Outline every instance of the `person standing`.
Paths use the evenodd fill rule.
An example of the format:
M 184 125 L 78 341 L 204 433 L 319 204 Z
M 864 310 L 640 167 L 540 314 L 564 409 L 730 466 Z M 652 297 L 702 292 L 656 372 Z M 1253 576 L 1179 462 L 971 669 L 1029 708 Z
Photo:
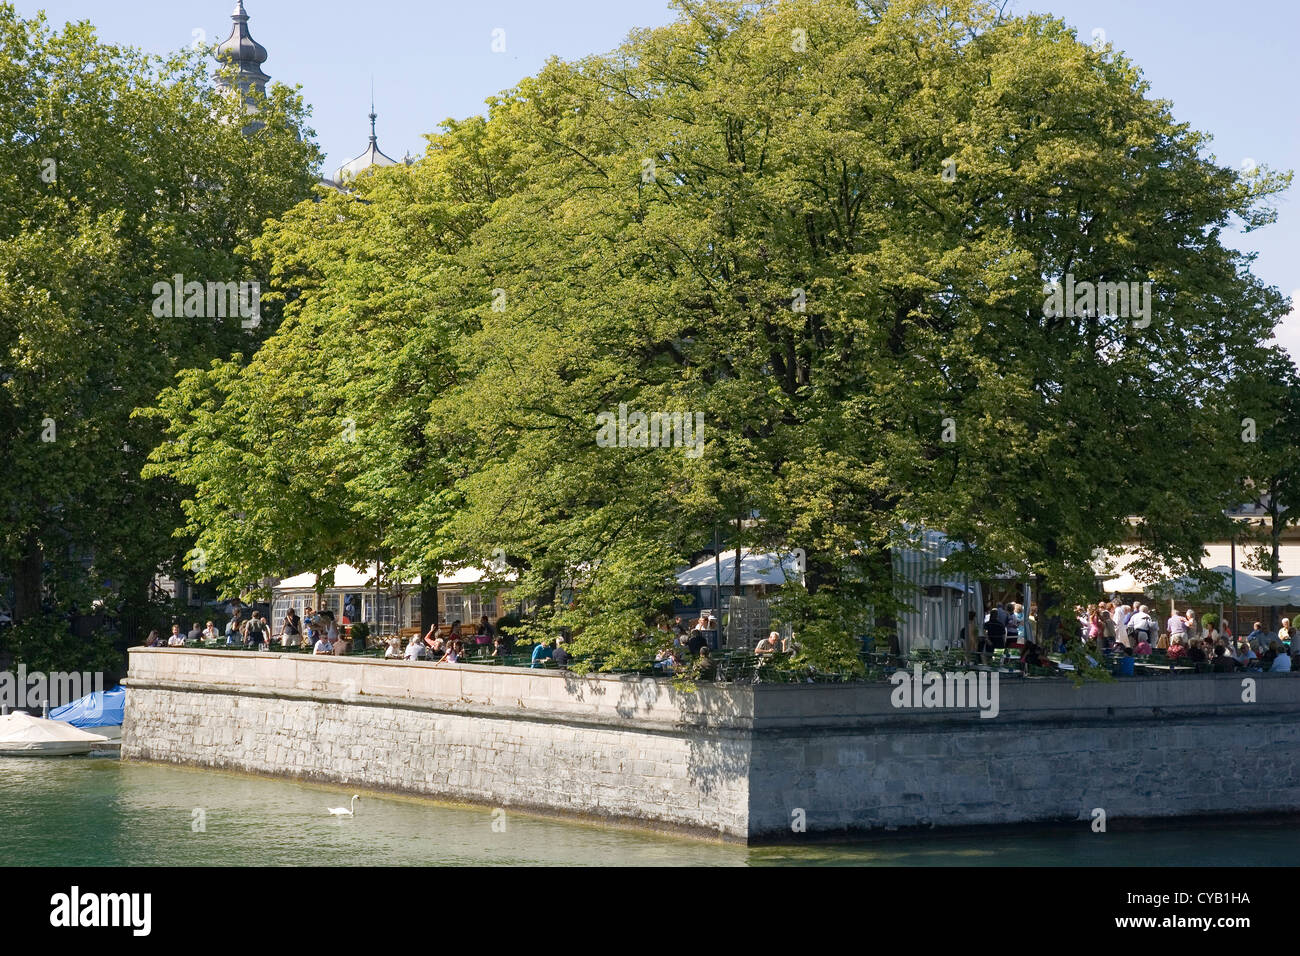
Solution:
M 1126 647 L 1133 647 L 1129 637 L 1128 624 L 1132 612 L 1128 605 L 1121 605 L 1116 609 L 1113 619 L 1116 643 Z
M 294 607 L 290 605 L 286 612 L 282 622 L 281 635 L 281 642 L 284 647 L 300 645 L 302 638 L 302 630 L 300 620 Z
M 1219 643 L 1220 633 L 1217 628 L 1217 621 L 1211 621 L 1205 632 L 1204 638 L 1204 642 L 1211 649 Z M 1214 653 L 1210 649 L 1207 653 Z
M 335 621 L 333 612 L 329 611 L 325 611 L 321 613 L 324 620 L 324 631 L 328 640 L 332 646 L 338 645 L 342 643 L 338 626 Z M 341 654 L 342 651 L 336 649 L 335 653 Z
M 240 610 L 236 608 L 225 630 L 227 646 L 232 646 L 238 643 L 242 643 L 243 639 L 241 632 L 244 624 L 241 618 Z
M 1152 644 L 1158 636 L 1154 621 L 1151 617 L 1147 605 L 1138 605 L 1136 610 L 1128 619 L 1128 630 L 1130 639 L 1142 643 Z
M 245 643 L 257 650 L 265 649 L 267 637 L 265 627 L 259 611 L 253 611 L 245 629 Z
M 1171 644 L 1178 643 L 1185 643 L 1188 633 L 1188 629 L 1187 618 L 1174 611 L 1170 616 L 1167 622 L 1167 629 Z
M 994 607 L 989 612 L 984 623 L 985 637 L 984 649 L 991 651 L 1005 646 L 1006 628 L 998 607 Z M 985 661 L 989 660 L 986 655 Z
M 960 642 L 972 661 L 978 649 L 979 637 L 976 621 L 977 616 L 975 610 L 969 610 L 967 616 L 967 622 L 960 635 Z

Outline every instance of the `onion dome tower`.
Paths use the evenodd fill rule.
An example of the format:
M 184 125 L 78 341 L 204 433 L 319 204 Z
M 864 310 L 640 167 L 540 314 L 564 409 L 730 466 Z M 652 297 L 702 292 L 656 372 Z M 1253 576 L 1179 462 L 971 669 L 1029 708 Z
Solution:
M 233 25 L 230 36 L 216 48 L 216 57 L 224 63 L 233 64 L 236 71 L 234 78 L 222 77 L 221 82 L 229 88 L 237 88 L 242 96 L 247 97 L 251 89 L 265 95 L 265 85 L 270 78 L 261 68 L 268 55 L 266 49 L 252 38 L 248 28 L 248 16 L 242 0 L 238 0 L 232 16 Z
M 398 162 L 385 154 L 378 148 L 375 124 L 377 117 L 372 99 L 371 111 L 369 115 L 371 131 L 368 147 L 363 153 L 338 168 L 333 181 L 336 186 L 341 187 L 365 170 L 374 167 L 384 167 L 398 165 Z

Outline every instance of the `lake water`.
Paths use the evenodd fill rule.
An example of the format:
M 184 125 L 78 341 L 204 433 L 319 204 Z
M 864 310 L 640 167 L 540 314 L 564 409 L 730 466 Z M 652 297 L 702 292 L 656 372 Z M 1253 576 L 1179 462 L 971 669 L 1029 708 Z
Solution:
M 1290 865 L 1300 858 L 1300 825 L 1239 824 L 1093 834 L 1084 822 L 1074 828 L 1032 827 L 1019 832 L 908 835 L 860 842 L 748 849 L 506 812 L 503 830 L 490 809 L 448 806 L 417 798 L 363 794 L 353 818 L 330 818 L 325 808 L 346 805 L 352 790 L 196 769 L 123 763 L 115 758 L 0 758 L 0 865 L 132 866 L 139 865 L 476 865 L 480 864 L 603 865 L 1243 865 Z

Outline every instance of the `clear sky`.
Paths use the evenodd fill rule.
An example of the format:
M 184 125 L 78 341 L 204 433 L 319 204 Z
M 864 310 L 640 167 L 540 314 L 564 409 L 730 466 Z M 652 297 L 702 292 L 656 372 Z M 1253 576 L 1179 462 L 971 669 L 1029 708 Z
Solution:
M 480 0 L 466 3 L 428 0 L 246 0 L 252 36 L 269 50 L 264 70 L 276 81 L 302 85 L 329 172 L 366 148 L 371 78 L 374 82 L 380 148 L 395 158 L 424 151 L 423 136 L 446 118 L 479 113 L 484 98 L 538 70 L 549 55 L 571 58 L 611 49 L 634 27 L 659 25 L 673 19 L 666 0 Z M 1089 40 L 1096 28 L 1143 69 L 1155 96 L 1172 100 L 1175 116 L 1214 136 L 1213 150 L 1224 164 L 1238 166 L 1247 159 L 1279 169 L 1300 169 L 1300 3 L 1294 0 L 1008 0 L 1011 12 L 1040 11 L 1058 14 Z M 15 0 L 22 16 L 44 9 L 53 22 L 90 19 L 105 40 L 162 52 L 196 42 L 219 42 L 228 35 L 234 0 Z M 1238 240 L 1238 248 L 1259 253 L 1255 273 L 1300 300 L 1300 188 L 1295 185 L 1279 204 L 1279 223 Z M 1300 312 L 1293 312 L 1279 337 L 1300 360 Z M 493 52 L 495 30 L 504 31 L 504 52 Z

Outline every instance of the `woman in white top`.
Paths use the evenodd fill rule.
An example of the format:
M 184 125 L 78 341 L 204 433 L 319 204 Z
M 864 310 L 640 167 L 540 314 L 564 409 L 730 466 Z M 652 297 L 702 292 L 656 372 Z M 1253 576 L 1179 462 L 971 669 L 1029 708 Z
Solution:
M 405 660 L 422 660 L 424 657 L 424 645 L 417 635 L 412 637 L 406 649 L 405 656 Z

